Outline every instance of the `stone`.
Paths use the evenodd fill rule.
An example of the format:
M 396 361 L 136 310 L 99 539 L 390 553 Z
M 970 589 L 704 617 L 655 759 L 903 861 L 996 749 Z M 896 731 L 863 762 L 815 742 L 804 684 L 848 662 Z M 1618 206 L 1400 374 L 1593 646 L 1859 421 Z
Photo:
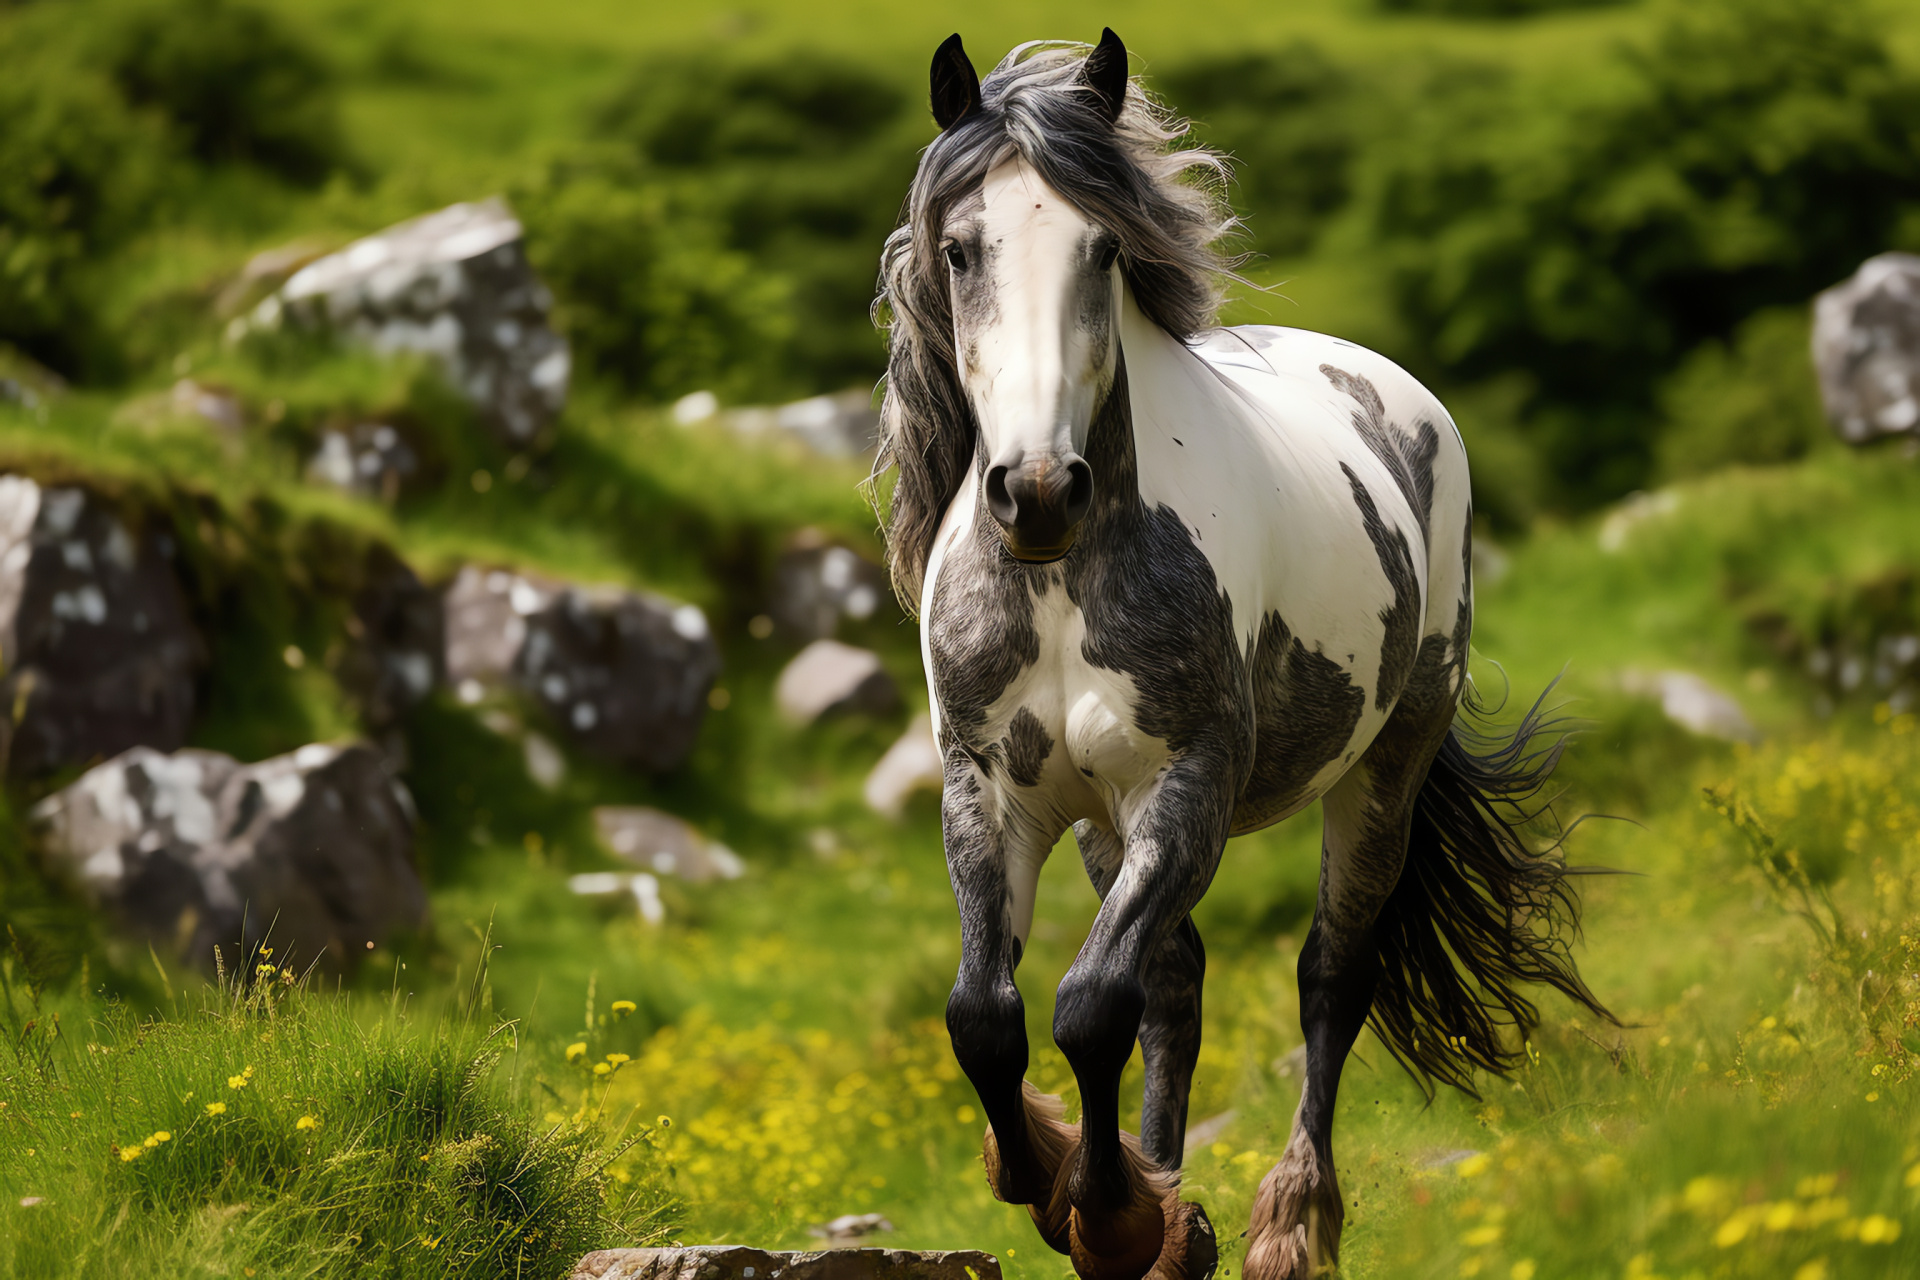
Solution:
M 864 621 L 872 617 L 889 591 L 885 569 L 848 547 L 833 542 L 817 530 L 808 529 L 796 535 L 775 564 L 768 614 L 778 630 L 789 637 L 808 641 L 833 637 L 844 619 Z
M 254 308 L 252 324 L 267 328 L 284 323 L 345 335 L 381 353 L 413 352 L 428 356 L 508 447 L 527 447 L 565 408 L 571 357 L 566 341 L 550 326 L 551 293 L 532 271 L 525 254 L 522 227 L 499 199 L 455 205 L 396 225 L 298 269 L 280 290 Z
M 230 391 L 198 382 L 188 378 L 177 380 L 169 393 L 170 406 L 175 415 L 198 419 L 229 434 L 237 434 L 244 425 L 244 411 L 239 397 Z
M 1668 719 L 1698 735 L 1730 741 L 1755 741 L 1759 736 L 1738 702 L 1696 674 L 1679 671 L 1648 672 L 1629 669 L 1621 674 L 1621 688 L 1628 693 L 1657 699 Z
M 775 698 L 780 714 L 794 724 L 809 725 L 826 716 L 838 714 L 888 714 L 899 708 L 899 690 L 876 653 L 823 638 L 808 645 L 785 666 L 776 683 Z
M 365 722 L 376 729 L 392 725 L 425 700 L 444 677 L 445 617 L 441 597 L 421 582 L 408 565 L 387 548 L 378 545 L 369 553 L 364 582 L 354 597 L 346 625 L 351 644 L 336 674 L 341 684 L 357 701 Z
M 878 445 L 879 414 L 872 404 L 872 390 L 858 388 L 831 395 L 822 395 L 779 406 L 753 406 L 718 412 L 718 402 L 707 393 L 696 392 L 675 404 L 674 419 L 686 426 L 718 416 L 735 432 L 749 436 L 775 435 L 797 440 L 818 455 L 841 458 L 871 457 Z
M 139 937 L 204 968 L 214 967 L 214 946 L 221 946 L 229 968 L 241 967 L 263 943 L 273 948 L 274 960 L 298 973 L 315 964 L 332 973 L 348 972 L 367 947 L 426 922 L 427 898 L 413 864 L 414 805 L 374 747 L 356 744 L 311 744 L 291 753 L 246 766 L 223 754 L 190 748 L 169 754 L 138 746 L 91 770 L 32 809 L 31 821 L 49 869 Z
M 719 651 L 700 609 L 621 589 L 578 587 L 528 575 L 464 567 L 446 592 L 446 668 L 463 701 L 478 702 L 487 683 L 511 682 L 533 697 L 570 739 L 601 754 L 657 773 L 677 767 L 690 751 L 707 709 L 707 695 L 720 666 Z
M 925 790 L 939 796 L 944 786 L 944 760 L 932 730 L 930 717 L 923 713 L 915 717 L 906 730 L 874 766 L 864 783 L 863 794 L 868 807 L 885 818 L 896 820 L 901 817 L 912 795 Z
M 601 898 L 631 896 L 640 915 L 650 926 L 663 923 L 665 912 L 658 878 L 649 872 L 629 873 L 595 872 L 572 875 L 569 879 L 570 890 L 578 896 Z
M 1820 293 L 1815 299 L 1812 347 L 1824 408 L 1838 436 L 1857 446 L 1885 436 L 1908 435 L 1920 440 L 1920 256 L 1890 251 L 1866 260 L 1849 279 Z
M 640 806 L 598 806 L 592 810 L 593 825 L 602 844 L 617 858 L 662 875 L 673 875 L 691 883 L 740 878 L 746 866 L 731 849 L 709 839 L 685 821 L 659 810 Z
M 321 432 L 317 449 L 309 459 L 306 470 L 308 479 L 355 495 L 374 498 L 392 505 L 422 472 L 421 458 L 398 429 L 385 423 L 363 422 L 349 426 L 327 428 Z
M 877 1233 L 889 1233 L 895 1230 L 893 1224 L 882 1215 L 875 1213 L 841 1215 L 825 1223 L 809 1227 L 808 1234 L 813 1237 L 827 1240 L 830 1247 L 845 1247 L 855 1241 Z
M 196 709 L 196 680 L 207 659 L 173 566 L 171 537 L 129 520 L 100 496 L 76 487 L 43 488 L 30 478 L 0 475 L 0 705 L 12 710 L 0 719 L 0 746 L 8 775 L 26 778 L 112 756 L 138 744 L 171 751 L 184 743 Z
M 6 343 L 0 343 L 0 403 L 16 405 L 27 410 L 43 410 L 47 404 L 65 394 L 67 386 L 59 376 Z
M 1000 1265 L 993 1255 L 978 1251 L 917 1251 L 874 1249 L 844 1249 L 808 1252 L 774 1252 L 738 1246 L 701 1246 L 697 1247 L 607 1249 L 588 1254 L 577 1263 L 570 1280 L 1001 1280 Z

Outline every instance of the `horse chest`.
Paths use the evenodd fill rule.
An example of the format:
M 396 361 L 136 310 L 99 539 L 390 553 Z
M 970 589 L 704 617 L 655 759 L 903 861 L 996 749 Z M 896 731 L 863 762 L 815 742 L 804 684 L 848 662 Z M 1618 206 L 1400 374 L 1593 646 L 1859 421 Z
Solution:
M 947 600 L 929 621 L 931 672 L 944 733 L 971 754 L 1004 809 L 1046 814 L 1068 822 L 1087 816 L 1123 826 L 1171 759 L 1168 743 L 1142 728 L 1138 690 L 1128 673 L 1090 663 L 1086 657 L 1087 619 L 1058 581 L 1038 592 L 1021 591 L 1025 608 L 1003 608 L 989 621 L 977 602 Z

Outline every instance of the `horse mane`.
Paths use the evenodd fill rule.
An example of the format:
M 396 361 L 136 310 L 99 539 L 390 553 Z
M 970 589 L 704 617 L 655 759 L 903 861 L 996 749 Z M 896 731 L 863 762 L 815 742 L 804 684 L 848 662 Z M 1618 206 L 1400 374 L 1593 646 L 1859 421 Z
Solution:
M 887 511 L 881 514 L 893 587 L 908 615 L 916 614 L 934 536 L 974 454 L 976 423 L 957 371 L 949 272 L 939 245 L 942 227 L 954 206 L 976 196 L 989 170 L 1018 154 L 1057 192 L 1119 239 L 1121 266 L 1141 312 L 1174 338 L 1188 342 L 1213 326 L 1236 260 L 1224 257 L 1215 244 L 1238 225 L 1225 202 L 1228 161 L 1212 149 L 1181 143 L 1190 126 L 1130 78 L 1120 117 L 1110 124 L 1094 91 L 1081 81 L 1089 45 L 1065 42 L 1030 42 L 1011 51 L 981 84 L 981 104 L 927 146 L 908 195 L 904 220 L 885 242 L 873 318 L 888 338 L 889 356 L 878 451 L 867 496 L 880 512 L 879 482 L 889 469 L 897 473 Z

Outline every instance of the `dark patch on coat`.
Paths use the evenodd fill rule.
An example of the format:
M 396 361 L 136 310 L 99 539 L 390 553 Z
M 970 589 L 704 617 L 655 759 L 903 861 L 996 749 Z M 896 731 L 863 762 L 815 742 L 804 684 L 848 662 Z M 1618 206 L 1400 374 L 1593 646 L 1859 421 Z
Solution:
M 1384 630 L 1375 693 L 1375 709 L 1384 710 L 1399 696 L 1406 683 L 1415 658 L 1421 625 L 1418 580 L 1404 533 L 1385 524 L 1371 495 L 1352 469 L 1343 461 L 1340 467 L 1348 478 L 1367 533 L 1394 594 L 1394 601 L 1379 614 Z
M 1337 390 L 1351 397 L 1357 405 L 1351 419 L 1357 434 L 1387 469 L 1415 515 L 1424 542 L 1429 538 L 1433 491 L 1433 467 L 1439 444 L 1439 434 L 1433 422 L 1423 418 L 1416 424 L 1410 437 L 1387 421 L 1384 402 L 1371 380 L 1324 363 L 1319 368 Z
M 1031 709 L 1022 706 L 1014 716 L 1006 736 L 1001 745 L 1001 750 L 1009 778 L 1017 785 L 1029 788 L 1038 784 L 1045 761 L 1053 749 L 1053 741 Z
M 1365 693 L 1338 662 L 1306 646 L 1275 611 L 1263 620 L 1250 672 L 1256 724 L 1256 745 L 1251 774 L 1234 811 L 1235 834 L 1258 829 L 1291 813 L 1303 801 L 1312 780 L 1322 769 L 1339 758 L 1351 740 L 1365 706 Z
M 1458 680 L 1463 687 L 1468 664 L 1473 614 L 1472 574 L 1472 510 L 1470 504 L 1465 517 L 1466 523 L 1463 533 L 1462 566 L 1463 576 L 1452 639 L 1454 664 Z

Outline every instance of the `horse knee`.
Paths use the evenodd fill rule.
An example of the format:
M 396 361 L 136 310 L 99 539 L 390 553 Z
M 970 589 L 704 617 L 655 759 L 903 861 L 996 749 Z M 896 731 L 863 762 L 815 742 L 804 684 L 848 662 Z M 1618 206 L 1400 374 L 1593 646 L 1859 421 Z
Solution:
M 963 970 L 947 1002 L 946 1019 L 955 1056 L 963 1070 L 983 1093 L 993 1084 L 1016 1086 L 1027 1065 L 1028 1051 L 1023 1002 L 1009 975 L 991 977 Z
M 1112 1063 L 1122 1065 L 1131 1055 L 1147 1006 L 1147 991 L 1134 975 L 1070 971 L 1058 989 L 1054 1025 L 1054 1041 L 1078 1073 L 1083 1064 Z

